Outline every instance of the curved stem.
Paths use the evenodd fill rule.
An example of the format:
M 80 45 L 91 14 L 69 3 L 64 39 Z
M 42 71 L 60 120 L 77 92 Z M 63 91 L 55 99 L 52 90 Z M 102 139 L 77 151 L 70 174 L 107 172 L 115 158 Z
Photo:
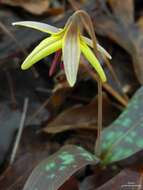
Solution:
M 102 83 L 99 77 L 97 78 L 98 88 L 98 119 L 97 123 L 98 121 L 97 125 L 98 123 L 97 137 L 95 145 L 95 154 L 99 156 L 100 156 L 101 152 L 101 140 L 102 124 Z

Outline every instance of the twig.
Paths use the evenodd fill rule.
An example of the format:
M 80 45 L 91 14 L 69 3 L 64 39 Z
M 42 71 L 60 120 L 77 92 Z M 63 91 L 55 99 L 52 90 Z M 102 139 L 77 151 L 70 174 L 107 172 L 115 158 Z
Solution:
M 37 117 L 35 116 L 39 116 L 37 115 L 47 106 L 49 102 L 49 98 L 46 100 L 45 100 L 42 104 L 34 113 L 29 119 L 27 123 L 30 124 L 33 119 Z
M 117 76 L 117 74 L 116 74 L 114 69 L 110 63 L 111 62 L 107 59 L 104 59 L 105 63 L 107 66 L 113 78 L 119 87 L 122 93 L 125 100 L 127 101 L 130 99 L 128 97 L 124 92 L 121 85 L 120 81 Z
M 4 31 L 6 35 L 10 37 L 17 46 L 18 48 L 19 46 L 19 48 L 23 54 L 24 55 L 26 56 L 28 53 L 27 54 L 27 50 L 24 49 L 16 38 L 12 32 L 8 29 L 7 28 L 1 21 L 0 23 L 0 27 L 3 31 L 3 33 Z M 31 69 L 33 74 L 35 78 L 39 78 L 39 74 L 35 68 L 36 67 L 32 67 L 32 69 Z
M 95 73 L 94 78 L 97 82 L 98 86 L 98 112 L 97 127 L 97 136 L 95 145 L 95 149 L 94 150 L 96 155 L 100 156 L 101 152 L 101 142 L 102 138 L 101 140 L 102 125 L 102 85 L 103 85 L 99 77 L 98 78 L 98 74 L 97 76 Z M 90 72 L 89 67 L 84 64 L 83 64 L 87 71 Z
M 28 103 L 29 99 L 27 98 L 25 98 L 24 103 L 23 111 L 21 119 L 19 128 L 16 138 L 12 152 L 10 159 L 10 165 L 12 165 L 15 159 L 18 148 L 22 134 L 24 126 L 26 116 L 28 107 Z
M 115 90 L 107 83 L 105 83 L 104 85 L 103 83 L 103 88 L 109 93 L 119 102 L 125 107 L 127 107 L 128 103 L 129 102 L 125 99 Z
M 14 108 L 18 107 L 17 106 L 17 102 L 15 94 L 13 81 L 9 71 L 6 69 L 5 70 L 5 71 L 8 83 L 10 91 L 12 106 Z
M 126 100 L 115 90 L 107 83 L 103 83 L 102 85 L 105 90 L 110 94 L 119 102 L 121 103 L 119 104 L 122 104 L 125 108 L 128 104 L 128 101 Z M 90 76 L 95 80 L 97 80 L 97 76 L 95 72 L 90 69 L 86 64 L 83 64 L 83 65 Z
M 11 31 L 8 29 L 6 27 L 1 21 L 0 23 L 0 27 L 5 33 L 6 35 L 7 33 L 7 37 L 8 36 L 14 41 L 17 46 L 18 47 L 19 47 L 21 51 L 22 51 L 25 56 L 27 53 L 25 50 L 19 43 Z

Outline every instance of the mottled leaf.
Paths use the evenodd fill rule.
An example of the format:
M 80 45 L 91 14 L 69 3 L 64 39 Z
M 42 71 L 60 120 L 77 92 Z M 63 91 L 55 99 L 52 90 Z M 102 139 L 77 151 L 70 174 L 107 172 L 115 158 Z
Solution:
M 56 190 L 65 182 L 76 172 L 80 169 L 89 164 L 97 164 L 99 160 L 93 155 L 84 149 L 80 147 L 71 145 L 67 145 L 62 148 L 57 152 L 53 155 L 41 163 L 33 172 L 26 183 L 24 190 Z
M 68 82 L 69 82 L 70 86 L 74 86 L 74 85 L 76 81 L 79 64 L 80 56 L 80 43 L 79 32 L 78 28 L 77 23 L 73 22 L 71 23 L 70 23 L 66 30 L 63 41 L 63 58 L 64 68 Z
M 20 22 L 16 22 L 12 23 L 12 25 L 21 26 L 32 28 L 40 31 L 43 32 L 51 34 L 55 33 L 60 32 L 60 29 L 50 25 L 39 22 L 33 21 L 22 21 Z
M 104 130 L 102 133 L 102 152 L 103 162 L 106 164 L 124 159 L 130 156 L 143 149 L 143 136 L 142 138 L 143 130 L 143 87 L 141 87 L 136 93 L 130 102 L 127 108 L 126 109 L 112 125 Z

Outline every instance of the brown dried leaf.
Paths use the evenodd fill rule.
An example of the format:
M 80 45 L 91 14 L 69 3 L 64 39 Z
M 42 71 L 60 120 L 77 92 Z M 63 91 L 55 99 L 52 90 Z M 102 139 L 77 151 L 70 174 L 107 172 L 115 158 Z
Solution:
M 120 18 L 125 25 L 130 24 L 134 22 L 134 9 L 133 0 L 128 0 L 124 1 L 124 2 L 120 0 L 118 1 L 112 0 L 108 0 L 109 3 L 112 8 L 113 11 L 115 16 L 120 17 Z
M 59 146 L 59 144 L 55 142 L 50 142 L 45 134 L 41 133 L 37 133 L 37 131 L 35 127 L 34 126 L 34 130 L 30 126 L 26 129 L 24 129 L 24 131 L 19 148 L 17 155 L 16 162 L 12 164 L 14 165 L 9 166 L 1 176 L 0 174 L 0 189 L 7 190 L 22 190 L 25 183 L 32 170 L 44 159 L 52 153 L 58 150 Z
M 108 189 L 113 190 L 117 189 L 115 190 L 126 189 L 139 189 L 141 190 L 142 188 L 142 184 L 139 183 L 140 176 L 140 172 L 134 170 L 128 169 L 126 169 L 122 171 L 113 178 L 103 185 L 100 187 L 96 189 L 99 190 L 106 190 Z
M 78 185 L 78 180 L 73 176 L 58 189 L 60 190 L 68 190 L 66 189 L 71 190 L 79 190 Z
M 34 14 L 40 15 L 41 14 L 47 11 L 49 7 L 49 1 L 47 0 L 33 0 L 35 1 L 29 0 L 2 0 L 1 3 L 7 4 L 13 6 L 18 6 L 22 7 L 26 10 Z
M 142 85 L 143 83 L 143 61 L 142 63 L 143 57 L 143 47 L 142 49 L 143 35 L 142 20 L 140 20 L 140 25 L 139 23 L 134 21 L 134 7 L 133 0 L 129 0 L 125 1 L 119 0 L 118 1 L 114 0 L 108 0 L 108 3 L 111 8 L 112 12 L 106 7 L 106 12 L 102 6 L 100 6 L 99 11 L 95 13 L 94 17 L 95 25 L 96 32 L 101 35 L 109 37 L 112 40 L 118 44 L 128 52 L 132 58 L 135 72 L 137 78 Z
M 97 125 L 98 101 L 96 96 L 88 105 L 77 105 L 64 111 L 60 114 L 44 128 L 44 131 L 50 133 L 57 133 L 69 130 L 83 129 L 92 130 L 96 130 Z M 114 110 L 114 109 L 110 101 L 106 95 L 104 93 L 103 100 L 103 107 L 104 107 L 103 111 L 103 115 L 105 116 L 103 120 L 103 125 L 106 126 L 107 126 L 114 116 L 113 117 L 114 113 L 112 116 L 107 113 L 109 113 L 108 110 Z
M 120 172 L 112 169 L 112 170 L 108 168 L 108 169 L 105 170 L 96 174 L 97 171 L 95 169 L 94 175 L 89 176 L 85 178 L 85 180 L 81 183 L 80 188 L 82 190 L 130 190 L 132 189 L 141 190 L 143 189 L 138 187 L 143 187 L 142 184 L 142 180 L 141 182 L 140 177 L 142 177 L 142 174 L 140 170 L 136 169 L 124 169 L 121 171 Z
M 83 129 L 95 130 L 96 129 L 97 119 L 97 111 L 96 106 L 94 110 L 93 109 L 93 104 L 88 104 L 90 105 L 84 106 L 80 105 L 74 106 L 73 107 L 66 110 L 60 114 L 51 122 L 44 128 L 44 131 L 50 133 L 57 133 L 69 130 L 78 129 L 82 128 Z

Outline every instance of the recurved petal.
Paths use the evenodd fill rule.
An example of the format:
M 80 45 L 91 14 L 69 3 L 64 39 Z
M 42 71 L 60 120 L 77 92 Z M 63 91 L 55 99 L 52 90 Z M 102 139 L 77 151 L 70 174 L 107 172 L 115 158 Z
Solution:
M 29 68 L 34 64 L 47 56 L 57 51 L 62 48 L 62 40 L 60 40 L 62 39 L 58 40 L 43 48 L 39 51 L 35 50 L 34 51 L 38 53 L 33 53 L 32 57 L 31 54 L 29 55 L 23 63 L 21 67 L 24 71 L 25 70 Z M 39 48 L 38 46 L 37 48 Z
M 81 50 L 83 54 L 85 57 L 94 68 L 97 72 L 99 76 L 100 77 L 102 82 L 106 82 L 107 78 L 106 80 L 106 76 L 103 69 L 102 68 L 99 62 L 89 47 L 83 42 L 80 43 Z
M 62 30 L 58 28 L 44 23 L 33 21 L 23 21 L 21 22 L 16 22 L 12 23 L 12 25 L 17 26 L 23 26 L 35 29 L 40 31 L 43 32 L 51 34 L 60 32 Z
M 97 43 L 97 49 L 98 51 L 109 59 L 112 59 L 111 55 L 100 45 Z M 84 36 L 82 36 L 82 38 L 86 44 L 93 48 L 93 44 L 92 40 Z
M 53 36 L 55 37 L 52 36 L 50 37 L 49 37 L 45 39 L 41 42 L 40 41 L 39 45 L 36 46 L 33 51 L 29 54 L 25 60 L 25 62 L 29 62 L 35 54 L 39 53 L 41 50 L 47 47 L 51 44 L 55 42 L 61 38 L 57 36 L 58 37 Z
M 80 56 L 80 40 L 78 26 L 73 22 L 71 23 L 70 23 L 66 30 L 63 40 L 63 44 L 62 48 L 63 52 L 63 61 L 65 73 L 70 86 L 73 87 L 76 81 L 79 64 Z

